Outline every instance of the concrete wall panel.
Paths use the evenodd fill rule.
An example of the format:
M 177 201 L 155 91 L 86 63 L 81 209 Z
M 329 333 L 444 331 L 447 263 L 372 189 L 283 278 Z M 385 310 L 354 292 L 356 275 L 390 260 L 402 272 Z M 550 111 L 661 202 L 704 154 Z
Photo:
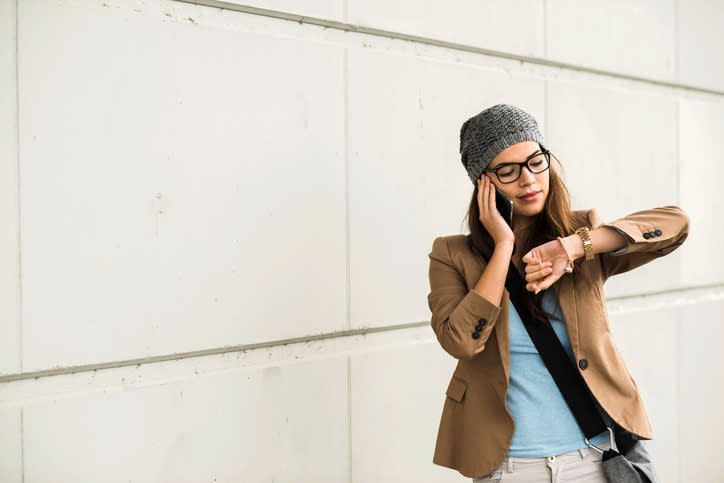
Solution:
M 22 450 L 22 420 L 21 409 L 17 408 L 10 409 L 0 409 L 0 476 L 4 483 L 22 483 L 23 479 Z
M 292 481 L 347 481 L 349 469 L 349 441 L 347 405 L 347 367 L 345 357 L 296 364 L 276 366 L 201 377 L 182 382 L 106 394 L 80 399 L 68 399 L 54 403 L 26 407 L 24 431 L 26 472 L 25 481 L 34 482 L 69 481 L 82 482 L 172 481 L 176 482 L 221 481 L 233 482 Z
M 710 302 L 681 307 L 680 350 L 679 424 L 680 432 L 680 470 L 679 481 L 720 481 L 724 475 L 724 461 L 721 457 L 721 449 L 724 444 L 724 416 L 721 410 L 724 393 L 724 354 L 721 350 L 721 342 L 724 338 L 724 300 L 718 300 Z
M 16 2 L 4 1 L 0 3 L 0 228 L 2 235 L 0 239 L 0 374 L 12 373 L 20 371 L 20 277 L 18 184 L 17 115 L 17 57 Z
M 682 248 L 682 277 L 685 284 L 694 286 L 720 283 L 724 282 L 724 274 L 721 269 L 724 265 L 724 256 L 721 249 L 721 241 L 724 237 L 724 227 L 721 221 L 724 213 L 724 198 L 721 193 L 721 181 L 724 177 L 724 165 L 721 161 L 724 157 L 724 101 L 714 102 L 707 102 L 696 100 L 681 100 L 679 110 L 680 154 L 681 164 L 681 204 L 691 216 L 691 228 L 689 237 Z
M 721 54 L 721 48 L 724 43 L 724 2 L 717 0 L 689 0 L 676 2 L 677 16 L 676 32 L 677 46 L 677 67 L 678 81 L 687 84 L 715 90 L 720 92 L 724 91 L 724 58 Z
M 309 43 L 221 29 L 117 15 L 109 9 L 84 9 L 33 0 L 20 3 L 20 130 L 25 370 L 112 360 L 279 339 L 346 328 L 345 197 L 343 146 L 343 50 L 330 44 Z M 255 17 L 229 12 L 229 21 L 255 21 Z M 37 28 L 53 18 L 52 29 Z
M 461 475 L 455 471 L 436 466 L 431 463 L 447 385 L 455 367 L 456 360 L 447 355 L 437 343 L 431 343 L 387 350 L 364 353 L 351 358 L 352 450 L 354 477 L 356 483 L 392 481 L 439 482 L 453 482 L 461 480 Z
M 657 470 L 663 482 L 676 482 L 679 470 L 680 438 L 680 429 L 676 423 L 680 409 L 678 397 L 680 384 L 679 377 L 679 312 L 670 308 L 621 314 L 611 317 L 612 330 L 614 338 L 639 389 L 653 430 L 654 439 L 646 442 L 651 452 Z
M 603 2 L 583 2 L 572 0 L 547 0 L 546 5 L 546 57 L 552 60 L 603 70 L 660 80 L 673 81 L 675 74 L 676 37 L 673 33 L 675 29 L 675 1 L 642 0 L 634 2 L 619 0 Z

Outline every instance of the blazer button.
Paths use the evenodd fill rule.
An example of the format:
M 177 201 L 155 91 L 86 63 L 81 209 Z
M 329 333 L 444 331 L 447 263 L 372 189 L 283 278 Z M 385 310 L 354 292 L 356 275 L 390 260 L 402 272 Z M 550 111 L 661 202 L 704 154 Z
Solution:
M 656 236 L 660 236 L 662 235 L 662 231 L 658 229 L 656 230 L 654 231 L 656 232 L 654 232 Z
M 473 334 L 472 332 L 472 337 L 475 339 L 481 338 L 479 337 L 481 336 L 479 332 L 474 332 Z
M 475 330 L 476 332 L 480 332 L 481 331 L 483 327 L 482 324 L 479 324 L 475 326 Z
M 581 359 L 579 362 L 579 367 L 583 370 L 587 369 L 588 365 L 588 361 L 585 359 Z
M 484 326 L 487 322 L 488 321 L 484 318 L 480 318 L 478 322 L 479 322 L 479 324 Z
M 646 239 L 652 238 L 651 237 L 650 233 L 646 232 L 642 234 L 644 235 L 642 236 Z

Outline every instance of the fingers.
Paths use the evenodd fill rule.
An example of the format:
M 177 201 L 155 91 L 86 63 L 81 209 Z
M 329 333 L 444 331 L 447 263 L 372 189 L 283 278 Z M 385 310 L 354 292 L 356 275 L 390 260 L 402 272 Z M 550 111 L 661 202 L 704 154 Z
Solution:
M 489 206 L 488 202 L 489 182 L 487 176 L 482 176 L 483 190 L 481 195 L 481 199 L 484 211 L 484 214 L 486 217 L 489 216 Z
M 486 213 L 486 208 L 483 203 L 484 197 L 484 186 L 485 188 L 484 176 L 478 179 L 478 194 L 477 199 L 480 213 L 483 218 Z
M 535 263 L 530 263 L 525 266 L 525 272 L 528 273 L 539 271 L 545 268 L 552 267 L 552 262 L 533 262 Z
M 529 272 L 529 267 L 526 267 L 526 276 L 525 278 L 527 282 L 533 282 L 549 275 L 552 271 L 552 267 L 548 266 L 544 266 L 539 269 Z
M 494 207 L 494 192 L 491 186 L 490 180 L 484 173 L 478 180 L 478 201 L 480 212 L 482 217 L 487 218 L 490 214 L 491 205 L 490 202 L 492 192 L 492 202 Z
M 526 284 L 526 290 L 533 292 L 537 294 L 541 291 L 546 290 L 561 277 L 550 272 L 550 274 L 541 280 Z
M 549 262 L 541 262 L 537 257 L 534 251 L 530 251 L 523 257 L 522 261 L 526 263 L 525 268 L 525 278 L 527 283 L 526 290 L 533 291 L 537 294 L 541 290 L 545 290 L 542 286 L 545 280 L 544 277 L 549 276 L 552 272 L 552 264 Z
M 533 264 L 536 262 L 540 262 L 534 250 L 531 250 L 523 256 L 522 261 L 524 263 L 529 264 Z

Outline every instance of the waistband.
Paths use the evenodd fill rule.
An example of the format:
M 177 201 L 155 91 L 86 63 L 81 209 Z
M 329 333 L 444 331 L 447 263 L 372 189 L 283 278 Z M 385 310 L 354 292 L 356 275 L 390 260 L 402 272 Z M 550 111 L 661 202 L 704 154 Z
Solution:
M 601 453 L 595 449 L 589 447 L 585 447 L 580 449 L 557 455 L 553 455 L 545 457 L 522 457 L 509 455 L 505 457 L 501 466 L 507 469 L 508 472 L 512 472 L 514 464 L 533 465 L 543 465 L 547 466 L 555 462 L 568 463 L 596 457 L 600 459 Z M 596 446 L 601 450 L 606 450 L 610 448 L 610 443 L 607 442 Z

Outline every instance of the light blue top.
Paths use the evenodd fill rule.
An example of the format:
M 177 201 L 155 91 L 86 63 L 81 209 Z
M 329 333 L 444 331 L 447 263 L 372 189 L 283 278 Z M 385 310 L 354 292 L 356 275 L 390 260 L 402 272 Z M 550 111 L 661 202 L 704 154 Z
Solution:
M 510 302 L 509 309 L 510 358 L 510 383 L 506 399 L 506 404 L 513 417 L 515 424 L 515 431 L 508 455 L 524 457 L 545 457 L 565 453 L 586 447 L 583 433 L 576 421 L 528 334 L 514 306 Z M 554 288 L 544 291 L 542 306 L 545 311 L 556 315 L 561 320 L 550 320 L 552 327 L 573 362 L 574 358 L 562 312 Z M 598 445 L 609 441 L 609 435 L 606 431 L 589 440 L 592 444 Z M 596 401 L 598 408 L 607 425 L 611 425 L 612 421 Z

